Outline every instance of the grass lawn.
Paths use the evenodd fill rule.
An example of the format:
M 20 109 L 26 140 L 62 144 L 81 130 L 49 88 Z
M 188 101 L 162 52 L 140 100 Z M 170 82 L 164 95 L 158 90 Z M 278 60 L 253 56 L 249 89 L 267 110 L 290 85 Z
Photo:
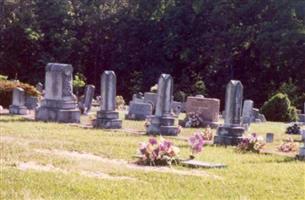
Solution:
M 125 120 L 121 131 L 110 131 L 91 129 L 85 129 L 65 124 L 47 123 L 29 121 L 17 116 L 0 116 L 0 132 L 1 154 L 0 199 L 185 199 L 304 199 L 305 193 L 305 164 L 290 157 L 249 153 L 244 154 L 236 152 L 233 147 L 226 147 L 206 146 L 203 152 L 195 158 L 199 160 L 227 164 L 228 168 L 218 169 L 191 169 L 183 167 L 164 168 L 138 167 L 131 163 L 134 159 L 139 142 L 146 141 L 149 137 L 137 134 L 127 133 L 126 129 L 144 130 L 143 122 Z M 280 123 L 269 123 L 253 124 L 249 131 L 264 135 L 268 132 L 275 132 L 275 142 L 266 148 L 275 149 L 287 135 L 283 133 L 287 125 Z M 181 149 L 181 157 L 188 157 L 189 151 L 186 141 L 171 138 L 171 140 Z M 190 136 L 196 129 L 183 129 L 181 136 Z M 300 136 L 292 136 L 296 139 L 300 139 Z

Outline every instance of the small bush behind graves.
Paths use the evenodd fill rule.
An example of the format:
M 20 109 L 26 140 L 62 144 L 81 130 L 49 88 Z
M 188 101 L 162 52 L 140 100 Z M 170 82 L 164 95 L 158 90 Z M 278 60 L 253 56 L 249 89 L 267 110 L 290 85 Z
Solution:
M 124 96 L 116 96 L 116 109 L 123 110 L 125 105 L 125 101 L 123 97 Z
M 195 112 L 188 112 L 184 120 L 184 126 L 188 128 L 194 127 L 192 128 L 200 127 L 203 121 L 199 114 Z
M 269 100 L 265 102 L 261 109 L 261 112 L 265 115 L 268 120 L 273 121 L 277 121 L 286 122 L 295 121 L 297 120 L 297 116 L 296 107 L 292 106 L 290 101 L 287 95 L 282 93 L 277 93 L 276 95 L 272 96 Z
M 296 125 L 298 124 L 294 124 L 291 126 L 287 127 L 286 132 L 286 134 L 300 134 L 300 126 Z
M 2 107 L 7 107 L 11 104 L 12 100 L 12 93 L 14 88 L 19 87 L 23 89 L 27 95 L 38 97 L 41 95 L 39 91 L 33 86 L 29 84 L 20 82 L 18 81 L 0 80 L 0 105 L 4 106 Z
M 237 147 L 237 150 L 241 152 L 246 152 L 248 151 L 258 153 L 262 150 L 265 145 L 265 143 L 262 137 L 257 136 L 257 134 L 255 133 L 253 133 L 249 136 L 244 136 L 240 142 Z

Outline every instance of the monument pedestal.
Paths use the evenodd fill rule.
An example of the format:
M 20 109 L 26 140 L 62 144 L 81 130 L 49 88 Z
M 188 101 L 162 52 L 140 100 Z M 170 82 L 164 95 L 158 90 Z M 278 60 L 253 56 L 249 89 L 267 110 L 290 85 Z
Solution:
M 243 127 L 233 127 L 219 126 L 217 130 L 217 134 L 214 138 L 214 144 L 225 145 L 239 145 L 237 144 L 241 141 L 243 133 L 245 132 L 245 128 Z
M 115 129 L 119 129 L 122 128 L 122 120 L 119 119 L 119 113 L 114 111 L 98 111 L 97 113 L 97 117 L 95 125 L 94 124 L 95 128 Z
M 76 101 L 71 100 L 67 101 L 63 100 L 48 100 L 46 99 L 42 101 L 41 106 L 36 109 L 35 112 L 35 119 L 37 120 L 46 121 L 50 121 L 66 123 L 79 123 L 80 121 L 80 111 L 81 110 L 77 109 L 77 105 Z
M 22 115 L 26 115 L 28 110 L 27 111 L 27 107 L 26 106 L 22 106 L 10 105 L 9 108 L 9 113 L 11 114 Z
M 148 117 L 148 118 L 151 124 L 147 127 L 147 134 L 152 135 L 158 135 L 173 136 L 177 136 L 179 131 L 178 127 L 174 125 L 175 121 L 175 118 L 170 116 L 165 116 L 161 117 L 155 116 Z

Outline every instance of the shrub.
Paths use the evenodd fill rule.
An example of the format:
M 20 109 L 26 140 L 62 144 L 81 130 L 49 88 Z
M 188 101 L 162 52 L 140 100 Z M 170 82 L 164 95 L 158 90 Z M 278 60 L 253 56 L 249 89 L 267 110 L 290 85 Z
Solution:
M 116 96 L 116 109 L 123 110 L 125 105 L 125 101 L 123 97 L 121 96 Z
M 273 121 L 278 121 L 285 122 L 296 121 L 297 119 L 297 115 L 296 108 L 292 106 L 290 101 L 287 95 L 282 93 L 277 93 L 276 95 L 272 96 L 269 100 L 265 102 L 261 109 L 261 112 L 265 115 L 268 120 Z
M 2 107 L 7 107 L 11 104 L 12 100 L 12 92 L 14 88 L 19 87 L 23 89 L 27 95 L 38 97 L 41 95 L 39 91 L 33 86 L 32 85 L 16 81 L 2 80 L 0 80 L 0 105 L 4 106 Z

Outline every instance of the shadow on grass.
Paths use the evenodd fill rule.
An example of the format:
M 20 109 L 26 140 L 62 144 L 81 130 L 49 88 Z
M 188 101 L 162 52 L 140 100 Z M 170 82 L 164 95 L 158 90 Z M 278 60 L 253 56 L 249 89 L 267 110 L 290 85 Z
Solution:
M 0 116 L 10 116 L 10 118 L 6 118 L 4 119 L 0 118 L 0 122 L 5 122 L 3 123 L 8 122 L 33 122 L 34 120 L 28 118 L 20 117 L 15 115 L 5 114 L 1 114 Z

